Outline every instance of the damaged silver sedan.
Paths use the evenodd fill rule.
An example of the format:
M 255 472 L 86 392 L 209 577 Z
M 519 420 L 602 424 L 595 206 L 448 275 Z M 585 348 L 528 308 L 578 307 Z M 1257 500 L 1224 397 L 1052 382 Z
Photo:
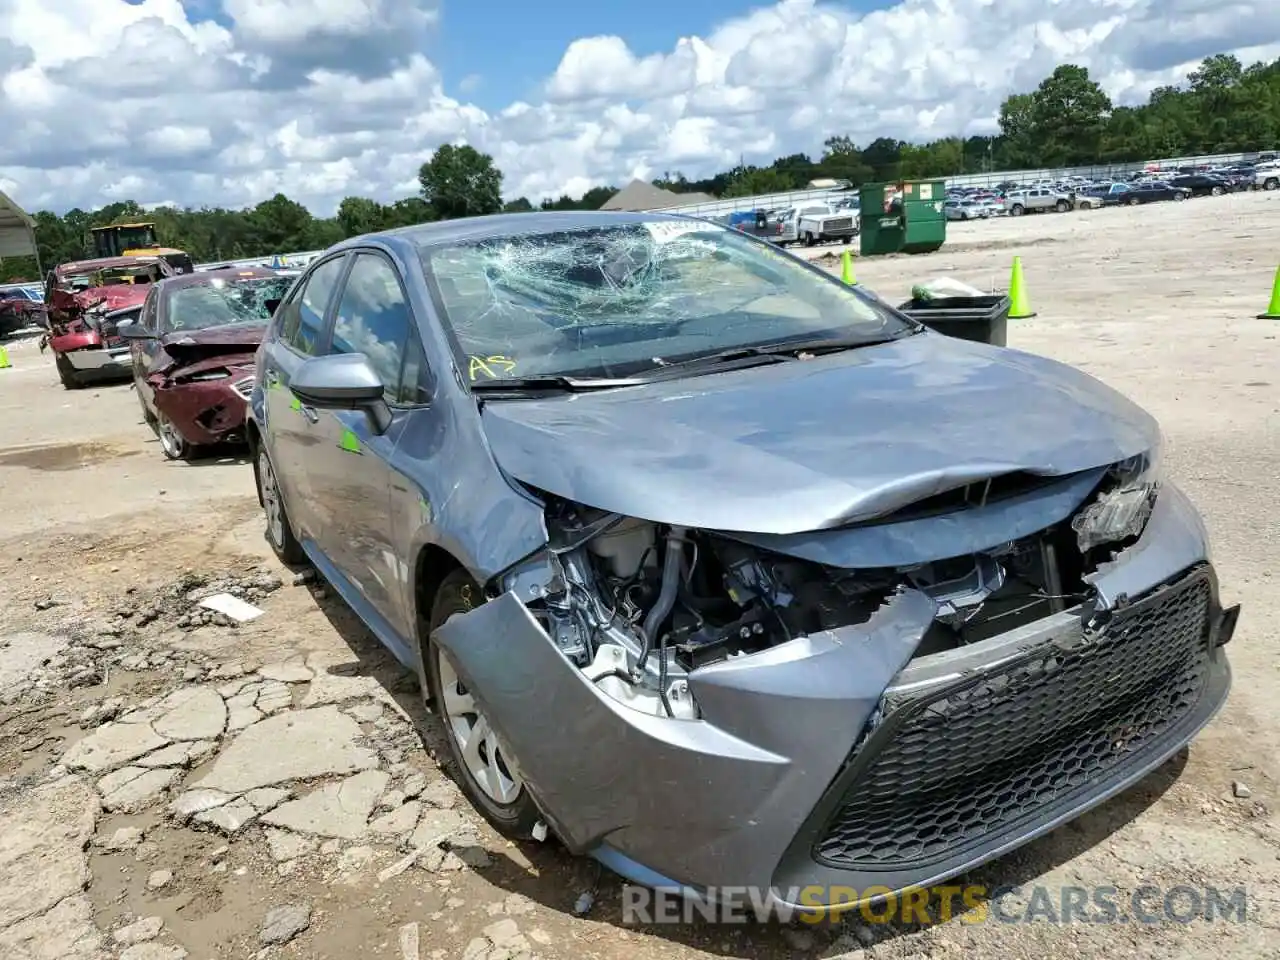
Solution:
M 404 664 L 416 669 L 447 730 L 457 778 L 476 807 L 509 836 L 556 834 L 568 847 L 648 885 L 769 890 L 903 888 L 940 881 L 1029 841 L 1134 783 L 1185 745 L 1226 700 L 1230 675 L 1224 651 L 1239 610 L 1222 608 L 1202 521 L 1182 492 L 1161 477 L 1158 425 L 1125 397 L 1076 369 L 1022 352 L 944 337 L 783 251 L 710 223 L 646 214 L 550 213 L 458 220 L 352 239 L 318 257 L 279 308 L 260 352 L 248 428 L 270 541 L 287 561 L 310 560 Z

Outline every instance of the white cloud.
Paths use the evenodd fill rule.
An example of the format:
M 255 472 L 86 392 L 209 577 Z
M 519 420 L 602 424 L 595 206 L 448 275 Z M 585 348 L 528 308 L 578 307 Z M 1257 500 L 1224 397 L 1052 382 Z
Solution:
M 412 189 L 419 164 L 442 142 L 468 142 L 493 155 L 505 175 L 504 194 L 535 199 L 677 170 L 697 178 L 745 158 L 765 162 L 782 153 L 817 152 L 826 136 L 841 133 L 863 142 L 882 135 L 913 139 L 992 131 L 1000 103 L 1008 93 L 1033 87 L 1059 62 L 1080 62 L 1122 103 L 1140 99 L 1211 53 L 1233 51 L 1246 61 L 1280 56 L 1280 2 L 1265 0 L 910 0 L 860 17 L 843 4 L 786 0 L 723 23 L 704 37 L 673 37 L 668 53 L 637 55 L 621 37 L 591 36 L 572 41 L 536 96 L 489 112 L 467 102 L 480 80 L 471 75 L 449 90 L 426 53 L 437 30 L 447 42 L 450 5 L 436 0 L 222 0 L 219 21 L 208 18 L 213 0 L 0 0 L 0 184 L 29 209 L 90 207 L 128 196 L 142 203 L 249 205 L 280 191 L 326 214 L 347 194 L 393 200 Z M 485 76 L 485 90 L 497 88 L 499 76 Z

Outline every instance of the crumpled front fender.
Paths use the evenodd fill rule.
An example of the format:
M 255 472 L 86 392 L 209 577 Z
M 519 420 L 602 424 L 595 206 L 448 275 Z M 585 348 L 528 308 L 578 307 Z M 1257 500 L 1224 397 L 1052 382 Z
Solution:
M 913 590 L 896 597 L 866 623 L 802 637 L 763 652 L 695 670 L 688 679 L 703 714 L 702 720 L 669 719 L 635 711 L 602 693 L 561 652 L 515 594 L 509 592 L 469 613 L 454 616 L 434 635 L 504 743 L 506 753 L 557 834 L 576 853 L 611 851 L 610 865 L 640 864 L 678 882 L 704 885 L 769 884 L 772 872 L 803 818 L 827 788 L 872 715 L 883 691 L 916 649 L 936 610 L 932 600 Z

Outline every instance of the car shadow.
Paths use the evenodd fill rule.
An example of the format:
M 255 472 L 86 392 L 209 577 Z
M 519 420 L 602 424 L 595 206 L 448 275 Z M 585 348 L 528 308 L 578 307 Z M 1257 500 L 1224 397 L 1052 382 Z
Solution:
M 173 463 L 188 467 L 196 467 L 248 465 L 253 462 L 247 444 L 228 442 L 198 447 L 188 459 Z M 158 451 L 159 439 L 151 429 L 143 420 L 139 419 L 136 424 L 148 432 L 142 443 L 157 448 L 157 455 L 164 456 Z
M 945 904 L 934 896 L 928 902 L 929 921 L 902 922 L 902 905 L 886 920 L 886 906 L 873 904 L 833 918 L 750 919 L 741 911 L 717 921 L 669 899 L 662 907 L 627 887 L 629 883 L 591 859 L 572 855 L 555 839 L 505 843 L 499 850 L 487 849 L 489 865 L 478 871 L 488 884 L 570 917 L 585 916 L 595 923 L 607 924 L 630 937 L 655 937 L 720 956 L 790 959 L 828 956 L 833 948 L 849 952 L 915 934 L 934 924 L 958 922 L 962 914 L 989 903 L 989 898 L 1017 887 L 1025 888 L 1055 869 L 1097 847 L 1156 803 L 1180 777 L 1189 753 L 1185 748 L 1126 792 L 1019 849 L 946 883 L 962 889 Z M 412 720 L 425 749 L 440 770 L 456 782 L 440 719 L 423 704 L 416 674 L 401 665 L 336 594 L 326 587 L 317 605 L 356 658 L 354 662 L 331 668 L 331 672 L 373 677 Z M 642 922 L 648 912 L 674 922 Z M 465 848 L 451 847 L 469 864 Z

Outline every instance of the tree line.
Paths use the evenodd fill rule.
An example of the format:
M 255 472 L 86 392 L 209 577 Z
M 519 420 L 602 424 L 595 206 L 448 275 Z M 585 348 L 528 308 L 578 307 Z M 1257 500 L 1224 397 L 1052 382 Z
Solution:
M 1181 85 L 1160 87 L 1139 107 L 1116 107 L 1083 66 L 1060 65 L 1032 91 L 1010 95 L 1000 107 L 998 135 L 946 138 L 919 145 L 882 136 L 861 147 L 846 136 L 830 136 L 817 160 L 802 152 L 778 158 L 768 166 L 739 165 L 707 179 L 691 180 L 678 172 L 663 173 L 653 184 L 675 192 L 702 192 L 725 198 L 801 189 L 812 180 L 830 178 L 859 183 L 982 172 L 1142 161 L 1156 158 L 1270 150 L 1280 145 L 1280 59 L 1244 66 L 1235 56 L 1222 54 L 1205 58 Z M 537 207 L 524 196 L 503 202 L 502 174 L 491 157 L 469 146 L 442 145 L 419 170 L 420 193 L 388 204 L 357 196 L 343 199 L 334 217 L 318 217 L 281 193 L 245 210 L 219 208 L 142 210 L 134 201 L 115 202 L 93 212 L 75 208 L 62 215 L 45 210 L 35 214 L 37 244 L 44 267 L 91 255 L 89 228 L 141 219 L 154 221 L 161 243 L 187 251 L 196 262 L 221 261 L 324 248 L 350 236 L 417 223 L 504 211 L 598 209 L 618 188 L 596 186 L 582 196 L 543 200 Z M 9 258 L 0 265 L 0 282 L 38 278 L 34 258 Z

